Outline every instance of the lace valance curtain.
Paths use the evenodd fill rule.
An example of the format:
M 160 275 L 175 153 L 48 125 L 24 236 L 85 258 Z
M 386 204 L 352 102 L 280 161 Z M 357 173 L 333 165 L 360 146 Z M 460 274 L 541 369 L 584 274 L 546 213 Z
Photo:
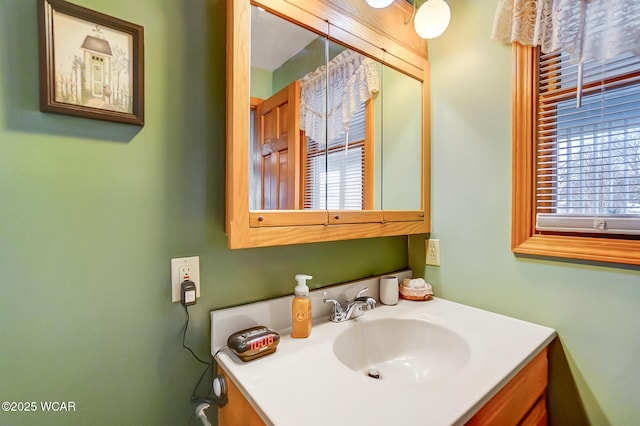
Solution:
M 361 104 L 371 98 L 380 88 L 379 77 L 375 61 L 353 51 L 345 50 L 328 63 L 328 68 L 324 65 L 303 77 L 300 81 L 301 94 L 300 99 L 300 127 L 307 135 L 318 143 L 324 145 L 327 140 L 326 135 L 331 141 L 348 131 L 350 119 Z
M 499 0 L 493 26 L 492 39 L 509 43 L 518 42 L 524 45 L 539 46 L 544 54 L 560 50 L 567 52 L 575 62 L 585 62 L 591 60 L 602 62 L 624 53 L 630 53 L 640 56 L 640 0 Z

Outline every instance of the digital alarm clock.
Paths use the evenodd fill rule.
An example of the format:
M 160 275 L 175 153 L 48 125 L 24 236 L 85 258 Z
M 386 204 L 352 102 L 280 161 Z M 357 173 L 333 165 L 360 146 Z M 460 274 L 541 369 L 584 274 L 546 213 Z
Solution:
M 239 331 L 229 336 L 227 343 L 228 347 L 243 361 L 246 362 L 275 352 L 280 339 L 280 337 L 278 333 L 264 326 L 257 326 Z

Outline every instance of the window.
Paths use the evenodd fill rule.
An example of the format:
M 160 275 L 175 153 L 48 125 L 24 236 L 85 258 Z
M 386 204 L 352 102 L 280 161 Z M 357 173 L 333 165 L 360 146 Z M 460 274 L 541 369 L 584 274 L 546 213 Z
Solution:
M 640 58 L 629 55 L 617 57 L 602 64 L 587 62 L 583 64 L 582 80 L 578 78 L 578 66 L 561 53 L 538 55 L 538 49 L 514 43 L 515 68 L 514 117 L 512 249 L 517 253 L 640 265 Z M 577 98 L 581 98 L 581 108 L 576 108 Z
M 304 179 L 304 192 L 303 197 L 305 209 L 352 210 L 358 210 L 371 209 L 370 202 L 373 182 L 366 178 L 369 166 L 368 160 L 371 155 L 371 144 L 372 136 L 368 134 L 368 122 L 371 118 L 371 102 L 367 101 L 361 104 L 350 121 L 348 133 L 343 133 L 338 137 L 330 141 L 327 147 L 316 142 L 311 137 L 306 137 L 306 157 L 303 162 L 305 166 Z
M 640 234 L 640 58 L 627 54 L 602 63 L 586 62 L 583 67 L 581 94 L 578 99 L 578 64 L 570 62 L 568 54 L 551 53 L 539 56 L 537 123 L 537 141 L 536 230 L 559 231 L 560 230 L 614 234 Z

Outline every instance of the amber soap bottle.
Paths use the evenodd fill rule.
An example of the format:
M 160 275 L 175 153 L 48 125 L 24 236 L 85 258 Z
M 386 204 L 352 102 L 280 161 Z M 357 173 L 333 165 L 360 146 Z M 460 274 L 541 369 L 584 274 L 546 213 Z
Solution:
M 311 275 L 299 274 L 295 276 L 297 284 L 294 290 L 294 297 L 292 303 L 292 326 L 291 337 L 296 338 L 305 338 L 309 336 L 311 332 L 312 321 L 311 302 L 309 298 L 309 289 L 306 283 L 306 281 L 313 278 Z

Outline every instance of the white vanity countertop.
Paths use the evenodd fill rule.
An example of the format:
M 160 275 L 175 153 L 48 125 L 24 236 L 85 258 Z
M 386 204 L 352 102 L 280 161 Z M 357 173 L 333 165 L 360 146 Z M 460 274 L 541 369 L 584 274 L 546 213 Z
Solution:
M 281 338 L 276 353 L 246 363 L 241 361 L 227 348 L 217 355 L 218 362 L 236 383 L 241 391 L 267 424 L 317 426 L 362 424 L 371 425 L 443 425 L 462 424 L 468 420 L 556 336 L 553 329 L 448 301 L 436 298 L 426 302 L 414 302 L 401 299 L 397 306 L 387 306 L 380 304 L 357 319 L 339 323 L 315 320 L 309 339 L 291 339 L 289 329 L 279 329 L 268 323 L 261 323 L 279 331 Z M 466 365 L 451 378 L 435 382 L 417 383 L 401 383 L 371 379 L 348 368 L 335 357 L 332 346 L 336 336 L 359 321 L 366 321 L 379 318 L 410 318 L 426 320 L 446 327 L 456 332 L 468 342 L 472 354 Z

